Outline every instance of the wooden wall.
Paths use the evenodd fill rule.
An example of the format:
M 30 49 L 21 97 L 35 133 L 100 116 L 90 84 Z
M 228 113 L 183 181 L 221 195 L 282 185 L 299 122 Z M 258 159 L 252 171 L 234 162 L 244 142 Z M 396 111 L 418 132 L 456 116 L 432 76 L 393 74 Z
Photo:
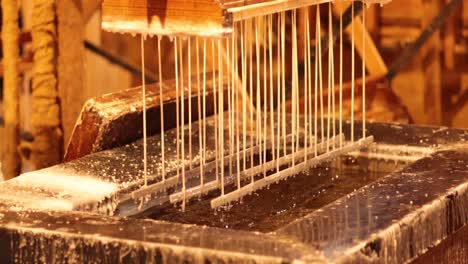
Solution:
M 402 71 L 395 79 L 392 84 L 392 88 L 399 96 L 411 115 L 414 122 L 418 124 L 443 125 L 458 127 L 468 127 L 468 107 L 465 102 L 468 73 L 467 41 L 468 33 L 468 4 L 465 0 L 462 5 L 431 38 L 422 48 L 407 68 Z M 380 14 L 380 26 L 377 38 L 381 52 L 385 55 L 386 60 L 389 65 L 399 54 L 405 46 L 415 40 L 449 0 L 395 0 L 381 8 Z

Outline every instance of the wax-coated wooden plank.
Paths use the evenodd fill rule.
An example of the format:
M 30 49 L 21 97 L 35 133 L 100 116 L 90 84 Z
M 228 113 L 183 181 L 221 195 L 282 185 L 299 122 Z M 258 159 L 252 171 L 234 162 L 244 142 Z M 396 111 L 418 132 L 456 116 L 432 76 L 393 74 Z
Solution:
M 330 0 L 167 0 L 163 1 L 149 0 L 104 0 L 102 6 L 102 28 L 105 30 L 125 33 L 155 35 L 187 35 L 210 36 L 224 36 L 232 33 L 234 21 L 239 21 L 254 17 L 276 13 L 283 11 L 330 2 Z M 366 3 L 385 3 L 391 0 L 365 0 Z
M 103 30 L 124 32 L 137 34 L 137 33 L 153 35 L 153 34 L 168 35 L 201 35 L 210 36 L 221 35 L 229 33 L 232 28 L 232 21 L 230 21 L 230 15 L 226 14 L 217 1 L 213 0 L 177 0 L 167 1 L 129 0 L 104 0 L 102 6 L 102 26 Z
M 105 95 L 88 100 L 84 105 L 74 129 L 68 146 L 65 155 L 65 161 L 69 161 L 95 152 L 117 147 L 130 143 L 140 138 L 142 134 L 142 110 L 141 87 L 137 87 Z M 147 91 L 146 110 L 149 117 L 147 131 L 148 135 L 154 134 L 160 131 L 160 121 L 159 117 L 160 105 L 159 84 L 146 85 Z M 174 80 L 168 80 L 164 82 L 163 95 L 165 116 L 164 125 L 165 129 L 174 128 L 176 111 L 175 100 L 176 93 Z M 206 114 L 210 116 L 213 112 L 213 92 L 206 93 L 207 110 Z M 192 104 L 195 109 L 196 106 L 197 84 L 192 84 Z M 211 81 L 207 81 L 207 90 L 212 91 Z M 197 120 L 197 111 L 193 111 L 192 120 Z M 186 120 L 188 120 L 188 113 L 186 113 Z

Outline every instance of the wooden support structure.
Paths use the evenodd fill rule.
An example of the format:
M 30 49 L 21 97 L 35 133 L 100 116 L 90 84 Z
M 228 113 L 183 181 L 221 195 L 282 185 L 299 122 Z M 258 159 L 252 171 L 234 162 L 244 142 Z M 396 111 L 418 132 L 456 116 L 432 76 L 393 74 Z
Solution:
M 84 38 L 85 22 L 81 8 L 75 1 L 65 0 L 56 0 L 57 24 L 57 40 L 58 44 L 57 65 L 58 89 L 61 106 L 61 114 L 64 142 L 66 143 L 69 141 L 73 128 L 78 117 L 82 106 L 86 100 L 85 95 L 85 85 L 84 46 L 82 45 Z
M 418 124 L 439 125 L 443 124 L 442 109 L 442 84 L 441 79 L 442 65 L 443 61 L 440 55 L 442 50 L 441 32 L 438 29 L 431 37 L 426 40 L 419 51 L 417 56 L 409 62 L 409 65 L 392 80 L 392 90 L 397 94 L 401 101 L 407 108 L 410 115 L 413 121 Z M 414 42 L 420 33 L 431 24 L 433 19 L 441 12 L 441 5 L 439 1 L 415 1 L 409 2 L 405 12 L 399 12 L 402 7 L 395 3 L 391 3 L 383 7 L 384 21 L 391 21 L 394 27 L 397 22 L 400 23 L 400 30 L 397 35 L 393 35 L 393 38 L 400 39 L 401 42 Z M 417 29 L 418 33 L 409 40 L 403 39 L 401 33 L 409 30 Z M 396 42 L 387 40 L 386 43 Z
M 104 0 L 102 10 L 102 28 L 109 31 L 114 31 L 131 33 L 136 34 L 160 34 L 171 35 L 175 34 L 220 35 L 231 33 L 232 21 L 229 16 L 225 16 L 225 13 L 218 2 L 213 0 L 190 0 L 158 1 L 136 0 Z
M 442 96 L 441 73 L 442 69 L 440 51 L 442 49 L 441 32 L 439 30 L 431 37 L 423 51 L 423 59 L 420 63 L 422 64 L 424 72 L 424 82 L 423 107 L 423 113 L 425 113 L 425 123 L 429 123 L 435 125 L 442 125 Z M 423 7 L 425 11 L 422 20 L 422 24 L 423 28 L 427 27 L 435 16 L 439 14 L 441 7 L 440 2 L 435 1 L 431 2 L 424 2 Z
M 329 0 L 247 0 L 243 1 L 233 0 L 183 0 L 161 1 L 133 0 L 104 0 L 102 10 L 102 29 L 109 31 L 124 32 L 128 33 L 154 35 L 154 34 L 167 35 L 188 35 L 211 36 L 219 36 L 230 34 L 233 29 L 233 22 L 251 18 L 323 3 L 332 2 Z M 377 1 L 371 0 L 364 0 L 364 2 L 374 3 Z M 390 0 L 380 0 L 379 2 L 384 3 Z
M 18 18 L 18 0 L 2 0 L 1 5 L 3 17 L 2 22 L 2 38 L 4 66 L 4 86 L 3 93 L 4 115 L 5 124 L 3 140 L 2 163 L 2 172 L 5 179 L 10 179 L 20 174 L 21 170 L 21 163 L 18 151 L 19 141 L 19 94 L 18 90 L 19 80 L 18 66 L 19 58 L 19 52 L 18 39 L 19 35 Z
M 58 98 L 57 83 L 57 70 L 56 66 L 57 50 L 57 38 L 55 4 L 56 0 L 33 0 L 32 25 L 32 43 L 34 54 L 34 59 L 32 85 L 32 100 L 31 123 L 34 140 L 32 143 L 22 143 L 22 153 L 30 153 L 30 158 L 36 170 L 60 163 L 62 159 L 63 145 L 62 133 L 60 117 L 60 107 Z

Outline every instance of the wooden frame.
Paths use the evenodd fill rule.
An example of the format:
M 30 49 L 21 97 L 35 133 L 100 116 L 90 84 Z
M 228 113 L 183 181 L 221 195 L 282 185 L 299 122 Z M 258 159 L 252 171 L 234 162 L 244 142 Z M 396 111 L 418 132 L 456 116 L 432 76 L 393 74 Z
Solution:
M 107 31 L 136 34 L 157 35 L 194 35 L 211 37 L 213 36 L 218 37 L 230 34 L 232 31 L 234 22 L 258 16 L 270 14 L 302 7 L 323 3 L 330 2 L 330 0 L 104 0 L 102 6 L 102 28 Z M 386 3 L 392 0 L 363 0 L 367 3 Z

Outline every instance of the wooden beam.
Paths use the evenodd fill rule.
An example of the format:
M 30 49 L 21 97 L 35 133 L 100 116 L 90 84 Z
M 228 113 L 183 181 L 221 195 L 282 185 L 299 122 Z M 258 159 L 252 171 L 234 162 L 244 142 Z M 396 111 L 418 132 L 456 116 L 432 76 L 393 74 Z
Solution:
M 19 46 L 18 38 L 19 34 L 18 21 L 18 0 L 1 0 L 1 6 L 3 15 L 2 22 L 2 40 L 5 72 L 4 73 L 3 100 L 5 125 L 2 143 L 3 147 L 2 166 L 2 171 L 5 181 L 19 175 L 21 171 L 21 160 L 18 152 L 19 140 L 19 88 L 18 90 L 19 82 L 18 64 L 19 58 Z
M 168 0 L 160 1 L 138 0 L 103 0 L 102 9 L 102 29 L 109 31 L 113 31 L 127 33 L 151 35 L 188 35 L 211 36 L 221 36 L 231 34 L 233 29 L 233 22 L 240 21 L 255 17 L 262 16 L 323 3 L 331 2 L 331 0 L 218 0 Z M 364 0 L 364 2 L 375 3 L 373 0 Z M 380 3 L 388 2 L 390 0 L 381 0 Z
M 455 28 L 455 22 L 456 22 L 455 18 L 452 18 L 445 21 L 444 30 L 443 42 L 444 66 L 449 70 L 454 70 L 455 68 L 455 47 L 456 43 Z
M 58 98 L 57 83 L 57 63 L 56 65 L 57 52 L 56 48 L 57 44 L 56 11 L 55 0 L 35 0 L 34 2 L 31 21 L 32 25 L 32 47 L 34 55 L 34 60 L 31 93 L 31 124 L 34 141 L 28 145 L 29 149 L 30 157 L 35 169 L 40 169 L 58 164 L 62 161 L 63 143 L 60 115 L 60 106 Z M 26 144 L 22 144 L 23 154 L 27 146 Z
M 33 67 L 33 63 L 30 61 L 20 61 L 18 64 L 18 72 L 19 74 L 23 74 L 25 72 L 30 71 Z M 2 77 L 4 76 L 5 68 L 3 60 L 1 61 L 0 62 L 0 77 Z
M 214 0 L 174 0 L 170 1 L 166 0 L 162 1 L 134 0 L 104 0 L 102 6 L 102 27 L 104 30 L 149 35 L 159 34 L 164 35 L 194 35 L 215 36 L 229 34 L 232 30 L 232 16 L 226 13 L 218 1 Z
M 139 139 L 142 137 L 142 112 L 141 87 L 136 87 L 121 91 L 104 95 L 88 100 L 83 107 L 78 121 L 74 129 L 65 154 L 65 161 L 69 161 L 95 152 L 113 148 L 127 144 Z M 167 130 L 176 127 L 176 97 L 175 80 L 165 80 L 163 84 L 163 95 L 159 91 L 159 83 L 146 85 L 146 111 L 148 116 L 155 117 L 147 120 L 147 135 L 159 134 L 161 122 L 160 118 L 160 100 L 163 96 L 164 112 L 164 129 Z M 188 100 L 192 100 L 192 105 L 193 111 L 184 111 L 185 117 L 185 123 L 189 121 L 189 112 L 192 114 L 191 120 L 198 120 L 197 101 L 198 88 L 195 75 L 192 79 L 192 94 L 184 97 L 188 106 Z M 207 92 L 205 95 L 207 107 L 206 112 L 207 117 L 214 114 L 214 102 L 218 95 L 214 96 L 212 79 L 208 79 L 206 84 Z M 224 109 L 228 108 L 226 98 L 224 101 Z M 225 85 L 224 89 L 227 90 L 227 79 L 223 81 Z
M 57 20 L 57 47 L 58 51 L 57 56 L 57 67 L 58 89 L 61 107 L 61 115 L 64 143 L 68 142 L 82 106 L 86 100 L 85 86 L 84 49 L 83 45 L 85 25 L 80 8 L 73 1 L 67 0 L 56 0 Z
M 442 46 L 441 34 L 440 30 L 433 34 L 433 36 L 428 40 L 426 52 L 423 52 L 425 58 L 421 61 L 424 72 L 424 106 L 423 110 L 425 115 L 426 124 L 437 125 L 442 125 L 442 89 L 441 80 L 442 62 L 440 52 Z M 424 2 L 423 7 L 426 15 L 422 17 L 423 27 L 428 27 L 432 22 L 433 18 L 439 14 L 442 7 L 438 1 L 432 2 Z

